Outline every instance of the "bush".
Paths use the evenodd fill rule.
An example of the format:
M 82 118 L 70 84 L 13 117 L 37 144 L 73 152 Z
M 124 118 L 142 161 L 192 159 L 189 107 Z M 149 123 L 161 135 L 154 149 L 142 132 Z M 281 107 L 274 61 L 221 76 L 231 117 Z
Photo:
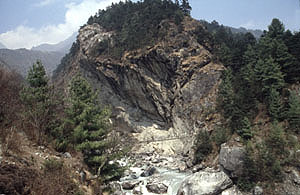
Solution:
M 229 130 L 225 128 L 221 127 L 217 127 L 215 131 L 214 130 L 213 140 L 216 144 L 219 148 L 219 146 L 227 141 L 229 137 Z
M 47 172 L 52 172 L 59 171 L 63 169 L 63 161 L 58 160 L 53 158 L 49 158 L 51 159 L 46 159 L 43 164 L 44 171 Z
M 210 137 L 207 131 L 200 131 L 197 136 L 196 140 L 195 145 L 194 163 L 197 164 L 202 162 L 206 157 L 208 155 L 212 152 L 212 146 Z

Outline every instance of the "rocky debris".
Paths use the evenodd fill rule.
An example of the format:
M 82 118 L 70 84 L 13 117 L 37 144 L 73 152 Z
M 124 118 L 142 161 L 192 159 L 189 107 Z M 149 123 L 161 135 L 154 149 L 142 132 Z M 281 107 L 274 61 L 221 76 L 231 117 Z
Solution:
M 63 155 L 64 158 L 72 158 L 71 154 L 69 152 L 65 152 Z
M 243 167 L 245 154 L 245 150 L 244 147 L 236 146 L 227 146 L 226 144 L 222 144 L 219 156 L 219 163 L 226 173 L 227 172 L 228 172 L 231 178 L 235 178 L 239 176 L 243 173 Z
M 3 158 L 2 155 L 2 145 L 0 143 L 0 165 L 1 163 Z
M 147 177 L 151 176 L 156 173 L 158 173 L 158 170 L 154 167 L 148 167 L 141 175 L 141 177 Z
M 300 164 L 300 150 L 298 150 L 295 152 L 295 156 L 298 163 Z
M 168 189 L 168 186 L 164 185 L 166 184 L 160 183 L 150 183 L 146 185 L 147 190 L 152 193 L 159 194 L 167 193 Z
M 216 195 L 220 193 L 231 186 L 233 184 L 231 180 L 225 173 L 221 171 L 217 171 L 210 168 L 206 168 L 205 170 L 195 173 L 191 176 L 184 180 L 179 189 L 177 193 L 177 195 L 195 195 L 193 194 L 202 195 Z
M 202 164 L 199 164 L 195 165 L 192 169 L 193 174 L 194 173 L 198 172 L 204 168 L 204 165 Z
M 120 183 L 113 181 L 115 182 L 111 182 L 108 184 L 108 188 L 109 188 L 113 191 L 112 195 L 123 195 L 124 193 L 122 191 L 121 184 L 118 184 Z
M 143 195 L 142 191 L 140 186 L 138 186 L 134 188 L 132 192 L 134 195 Z
M 291 173 L 292 181 L 293 179 L 294 183 L 300 185 L 300 177 L 298 171 L 294 170 L 292 170 Z
M 122 188 L 125 190 L 131 190 L 135 188 L 133 187 L 135 187 L 142 181 L 126 181 L 122 183 Z
M 253 195 L 263 195 L 263 189 L 259 186 L 255 186 L 253 190 Z
M 220 194 L 222 195 L 242 195 L 244 194 L 240 191 L 239 190 L 237 187 L 238 186 L 233 185 L 235 186 L 232 186 L 232 187 L 225 190 Z

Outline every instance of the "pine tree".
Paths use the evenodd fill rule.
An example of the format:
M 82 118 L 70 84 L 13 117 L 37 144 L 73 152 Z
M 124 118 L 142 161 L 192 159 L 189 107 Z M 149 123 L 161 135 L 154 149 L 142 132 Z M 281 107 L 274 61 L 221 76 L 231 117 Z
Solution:
M 288 104 L 289 108 L 287 112 L 287 118 L 291 129 L 295 131 L 296 133 L 300 133 L 300 96 L 294 91 L 293 90 L 290 94 Z
M 274 18 L 271 23 L 272 24 L 268 26 L 268 30 L 267 35 L 268 36 L 272 38 L 281 39 L 283 38 L 283 36 L 285 29 L 283 24 L 279 19 L 275 18 Z
M 107 137 L 110 132 L 110 128 L 108 122 L 110 114 L 109 109 L 100 106 L 97 100 L 97 94 L 92 89 L 89 83 L 79 75 L 77 75 L 72 80 L 70 84 L 70 97 L 69 99 L 70 105 L 67 111 L 68 115 L 68 122 L 74 131 L 71 132 L 72 140 L 78 150 L 79 149 L 83 154 L 84 160 L 94 174 L 95 172 L 105 180 L 110 179 L 113 177 L 119 177 L 121 173 L 119 172 L 120 168 L 117 164 L 109 164 L 109 161 L 114 160 L 118 155 L 114 148 L 117 143 L 111 143 Z
M 284 154 L 286 143 L 284 132 L 281 126 L 281 124 L 280 126 L 276 120 L 275 122 L 273 122 L 270 132 L 270 133 L 267 140 L 267 146 L 270 151 L 275 155 L 273 156 L 279 156 Z
M 28 75 L 26 79 L 29 85 L 23 87 L 20 96 L 23 104 L 25 108 L 25 111 L 23 115 L 24 119 L 24 122 L 28 122 L 35 132 L 36 138 L 40 145 L 42 141 L 42 134 L 50 134 L 51 128 L 52 123 L 54 118 L 54 103 L 51 98 L 51 89 L 48 83 L 48 79 L 44 68 L 41 62 L 37 61 L 29 70 Z
M 281 100 L 280 93 L 275 89 L 271 88 L 270 93 L 268 99 L 268 111 L 269 115 L 272 119 L 273 120 L 280 120 L 282 118 L 283 104 Z
M 192 9 L 188 1 L 189 0 L 181 0 L 181 8 L 184 14 L 186 15 L 190 15 L 191 9 Z
M 273 58 L 269 57 L 265 59 L 260 59 L 254 67 L 255 79 L 256 84 L 260 90 L 261 99 L 264 100 L 264 97 L 268 97 L 272 88 L 276 90 L 281 90 L 284 85 L 284 79 L 283 73 L 282 73 L 278 64 L 274 62 Z
M 241 121 L 241 127 L 237 132 L 242 138 L 247 140 L 252 138 L 253 135 L 251 131 L 251 124 L 248 118 L 246 117 L 244 117 Z

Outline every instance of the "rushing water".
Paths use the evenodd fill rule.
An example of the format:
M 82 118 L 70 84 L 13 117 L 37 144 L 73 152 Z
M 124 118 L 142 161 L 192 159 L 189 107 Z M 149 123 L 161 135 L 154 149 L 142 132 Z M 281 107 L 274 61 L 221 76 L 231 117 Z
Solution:
M 172 195 L 176 195 L 179 188 L 184 179 L 186 179 L 192 173 L 184 172 L 180 172 L 177 170 L 172 170 L 164 168 L 160 168 L 156 167 L 156 168 L 158 172 L 151 176 L 147 177 L 141 177 L 142 171 L 143 173 L 144 168 L 133 167 L 129 169 L 139 178 L 133 179 L 131 178 L 133 177 L 128 176 L 121 179 L 120 183 L 131 181 L 129 182 L 140 181 L 139 185 L 134 188 L 146 195 L 154 195 L 154 193 L 148 192 L 147 188 L 146 187 L 147 184 L 152 182 L 166 184 L 164 185 L 168 186 L 168 191 L 164 194 Z M 123 192 L 129 195 L 133 194 L 133 190 L 123 190 Z

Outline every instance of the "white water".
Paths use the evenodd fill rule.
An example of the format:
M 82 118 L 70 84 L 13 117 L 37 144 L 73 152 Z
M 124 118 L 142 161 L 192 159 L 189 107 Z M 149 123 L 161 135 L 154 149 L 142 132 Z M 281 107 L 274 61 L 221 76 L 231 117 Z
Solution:
M 148 182 L 153 181 L 165 184 L 168 188 L 167 195 L 176 195 L 179 188 L 184 179 L 188 177 L 191 173 L 184 172 L 180 172 L 176 170 L 171 170 L 164 168 L 158 168 L 156 167 L 159 173 L 157 173 L 151 176 L 147 177 L 140 177 L 140 176 L 144 169 L 136 167 L 133 167 L 129 169 L 139 178 L 135 179 L 131 179 L 130 177 L 126 177 L 121 179 L 121 184 L 126 181 L 141 181 L 141 182 L 138 187 L 135 187 L 135 189 L 138 188 L 143 194 L 148 195 L 156 195 L 153 193 L 149 193 L 146 187 L 146 186 Z M 124 190 L 122 191 L 126 193 L 126 195 L 130 195 L 133 194 L 133 190 Z

